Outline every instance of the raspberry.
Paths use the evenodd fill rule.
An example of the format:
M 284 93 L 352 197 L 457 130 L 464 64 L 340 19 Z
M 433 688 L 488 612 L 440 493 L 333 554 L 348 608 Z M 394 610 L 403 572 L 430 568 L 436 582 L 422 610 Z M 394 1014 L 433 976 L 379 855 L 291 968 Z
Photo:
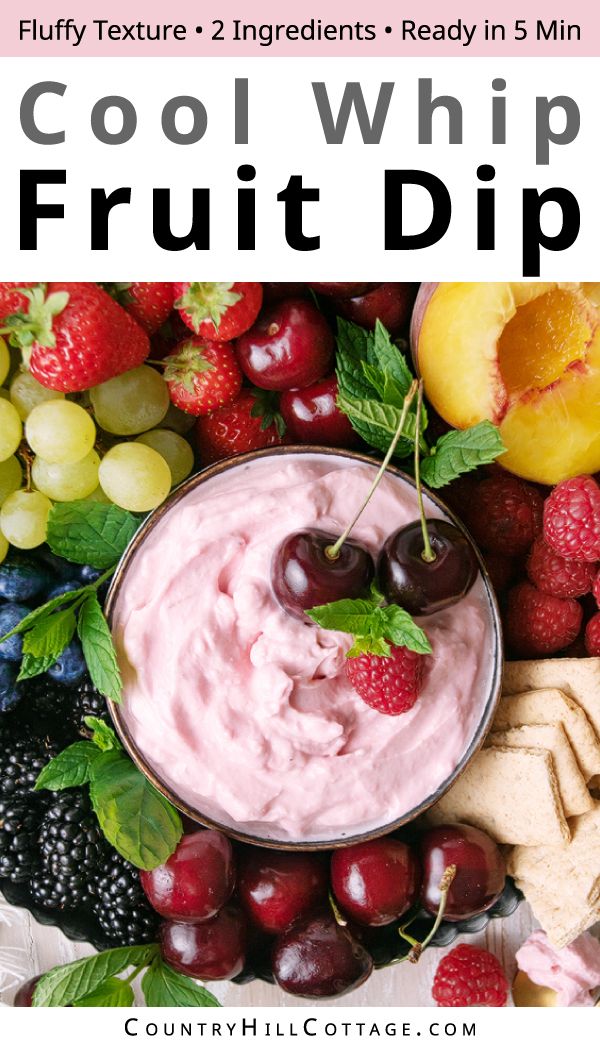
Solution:
M 362 653 L 358 656 L 348 658 L 346 665 L 347 674 L 354 689 L 368 705 L 381 713 L 392 715 L 399 715 L 411 709 L 417 700 L 422 682 L 424 669 L 424 661 L 422 655 L 404 647 L 391 645 L 391 656 L 381 656 L 370 653 Z
M 545 501 L 543 519 L 544 537 L 551 548 L 564 557 L 589 562 L 600 561 L 600 487 L 590 475 L 583 475 L 561 482 Z
M 600 613 L 596 613 L 589 621 L 586 627 L 585 634 L 585 645 L 586 653 L 592 657 L 600 657 Z
M 563 649 L 574 641 L 580 630 L 583 614 L 582 609 L 578 602 L 571 598 L 559 598 L 545 594 L 538 590 L 529 582 L 522 582 L 509 590 L 505 623 L 507 642 L 516 653 L 523 656 L 549 655 Z
M 515 563 L 510 559 L 503 555 L 487 552 L 484 558 L 485 565 L 493 587 L 497 595 L 503 594 L 511 582 L 515 575 Z
M 593 584 L 592 588 L 592 592 L 597 604 L 600 608 L 600 569 L 596 574 Z
M 536 488 L 511 475 L 498 474 L 487 478 L 479 484 L 473 498 L 473 503 L 466 515 L 467 522 L 477 543 L 493 553 L 511 557 L 526 553 L 542 528 L 543 498 Z
M 449 1007 L 467 1007 L 471 1006 L 502 1007 L 506 1005 L 508 997 L 508 981 L 498 960 L 486 950 L 467 944 L 462 944 L 452 950 L 440 961 L 435 974 L 432 989 L 432 996 L 438 1006 Z
M 561 598 L 573 598 L 582 596 L 591 590 L 594 578 L 595 568 L 590 562 L 580 561 L 565 558 L 558 554 L 546 543 L 542 535 L 534 541 L 527 563 L 527 574 L 531 582 L 542 592 Z

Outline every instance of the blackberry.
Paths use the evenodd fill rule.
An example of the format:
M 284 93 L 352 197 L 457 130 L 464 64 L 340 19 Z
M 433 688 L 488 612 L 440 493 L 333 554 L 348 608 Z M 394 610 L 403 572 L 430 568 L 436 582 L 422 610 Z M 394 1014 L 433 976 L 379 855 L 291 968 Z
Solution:
M 35 800 L 16 798 L 0 800 L 0 878 L 7 878 L 14 883 L 28 881 L 40 865 L 40 859 L 37 838 L 42 809 L 40 803 Z
M 78 731 L 87 730 L 84 723 L 84 719 L 90 716 L 102 719 L 107 719 L 108 711 L 105 699 L 95 688 L 87 677 L 72 693 L 71 706 L 71 716 L 74 726 Z
M 89 888 L 95 897 L 93 909 L 99 924 L 109 943 L 120 946 L 150 943 L 156 940 L 160 918 L 152 909 L 142 889 L 137 869 L 113 850 L 104 863 L 98 877 Z
M 3 724 L 0 733 L 0 799 L 9 799 L 24 798 L 32 793 L 38 775 L 51 758 L 57 754 L 59 749 L 53 741 L 48 738 L 38 739 L 29 730 L 20 738 L 15 738 L 14 722 L 10 727 Z
M 73 909 L 89 901 L 91 896 L 90 886 L 96 881 L 98 872 L 108 852 L 108 846 L 103 837 L 86 793 L 79 791 L 70 790 L 59 794 L 48 807 L 41 824 L 39 834 L 39 844 L 42 866 L 40 876 L 32 881 L 32 893 L 37 903 L 49 908 Z

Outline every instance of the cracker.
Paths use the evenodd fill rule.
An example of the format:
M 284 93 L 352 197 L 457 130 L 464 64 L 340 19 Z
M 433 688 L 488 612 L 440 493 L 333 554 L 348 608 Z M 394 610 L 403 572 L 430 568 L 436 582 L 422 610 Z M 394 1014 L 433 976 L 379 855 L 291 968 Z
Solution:
M 524 880 L 516 880 L 517 885 L 531 906 L 535 916 L 545 931 L 551 943 L 558 949 L 565 947 L 600 919 L 600 904 L 590 905 L 568 896 L 561 895 L 560 903 L 558 903 L 556 894 L 552 896 L 550 892 L 540 892 L 537 887 Z
M 551 752 L 565 815 L 569 817 L 580 815 L 590 810 L 593 806 L 593 801 L 561 723 L 524 725 L 490 733 L 485 744 L 513 748 L 542 748 Z
M 480 751 L 451 788 L 424 816 L 429 823 L 464 822 L 476 825 L 489 833 L 497 842 L 528 845 L 563 844 L 570 840 L 570 831 L 565 816 L 551 754 L 546 750 L 539 748 L 515 749 L 499 747 L 489 747 Z
M 570 696 L 558 689 L 548 689 L 532 690 L 502 697 L 497 710 L 493 726 L 493 730 L 534 723 L 558 722 L 562 724 L 586 781 L 600 773 L 600 744 L 585 712 Z M 509 682 L 511 672 L 507 672 Z
M 508 695 L 533 689 L 550 688 L 558 688 L 577 702 L 584 710 L 597 736 L 600 737 L 600 658 L 565 658 L 559 659 L 524 660 L 505 663 L 503 679 L 503 692 Z

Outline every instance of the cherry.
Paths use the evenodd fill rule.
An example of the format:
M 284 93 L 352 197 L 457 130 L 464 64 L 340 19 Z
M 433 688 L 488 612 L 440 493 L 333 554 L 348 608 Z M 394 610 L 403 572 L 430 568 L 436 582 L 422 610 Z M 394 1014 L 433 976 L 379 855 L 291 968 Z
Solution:
M 347 928 L 338 924 L 329 909 L 322 909 L 296 922 L 278 938 L 273 949 L 272 962 L 273 974 L 279 986 L 289 993 L 304 997 L 315 998 L 335 997 L 355 989 L 367 980 L 373 969 L 373 960 L 368 951 L 358 942 Z
M 469 918 L 491 907 L 503 892 L 506 875 L 505 861 L 496 843 L 482 830 L 463 824 L 450 824 L 433 827 L 423 835 L 418 846 L 423 868 L 423 887 L 421 897 L 422 904 L 432 915 L 437 912 L 440 900 L 439 884 L 445 869 L 450 865 L 456 865 L 456 874 L 449 889 L 443 918 L 453 921 Z
M 365 282 L 309 282 L 309 286 L 315 291 L 323 295 L 332 296 L 339 298 L 349 298 L 363 295 L 372 290 L 378 287 L 378 282 L 371 283 Z
M 15 994 L 13 1002 L 13 1006 L 18 1007 L 33 1007 L 33 995 L 36 987 L 42 975 L 38 974 L 19 986 Z
M 408 283 L 386 282 L 363 294 L 359 294 L 352 298 L 338 298 L 334 300 L 335 311 L 345 318 L 365 328 L 373 329 L 378 318 L 393 337 L 405 327 L 408 321 L 415 296 L 415 285 Z
M 327 604 L 345 598 L 357 598 L 363 596 L 368 590 L 375 573 L 373 560 L 369 552 L 356 542 L 345 540 L 335 558 L 329 557 L 328 552 L 339 539 L 325 531 L 314 528 L 291 534 L 280 545 L 274 553 L 271 570 L 272 585 L 277 600 L 289 614 L 299 619 L 306 619 L 305 611 L 319 605 Z
M 238 975 L 244 967 L 248 938 L 247 924 L 242 912 L 232 905 L 228 905 L 214 917 L 201 924 L 166 922 L 161 925 L 159 936 L 162 957 L 173 969 L 192 977 L 204 980 L 231 979 Z
M 182 837 L 175 851 L 166 862 L 150 871 L 140 871 L 140 879 L 145 893 L 156 912 L 165 918 L 184 923 L 200 922 L 210 919 L 222 908 L 233 892 L 235 881 L 235 870 L 231 843 L 220 831 L 205 829 Z
M 291 923 L 305 915 L 327 899 L 328 877 L 326 862 L 323 856 L 317 853 L 281 852 L 268 849 L 253 848 L 246 851 L 242 856 L 239 869 L 238 892 L 241 903 L 254 924 L 261 930 L 270 934 L 278 934 L 284 931 Z
M 338 384 L 335 376 L 329 376 L 312 385 L 301 390 L 284 391 L 281 396 L 279 408 L 286 425 L 286 438 L 293 441 L 347 448 L 357 446 L 358 437 L 348 418 L 339 408 L 337 404 Z
M 363 925 L 372 926 L 382 926 L 396 920 L 413 906 L 418 899 L 421 881 L 420 865 L 416 856 L 410 846 L 390 836 L 343 848 L 334 852 L 331 861 L 331 884 L 336 899 L 345 916 Z
M 306 284 L 298 282 L 263 282 L 263 302 L 269 303 L 292 297 L 303 297 L 308 294 Z
M 433 519 L 426 522 L 433 559 L 427 561 L 424 555 L 424 542 L 421 522 L 417 521 L 401 528 L 388 537 L 379 556 L 378 575 L 381 589 L 388 601 L 399 605 L 412 615 L 429 615 L 456 603 L 467 594 L 477 577 L 478 565 L 474 550 L 462 532 L 449 522 L 439 519 Z
M 322 314 L 309 300 L 294 298 L 273 304 L 264 311 L 252 328 L 236 339 L 236 349 L 240 366 L 247 377 L 257 387 L 274 390 L 281 390 L 309 386 L 323 377 L 330 368 L 334 347 L 334 336 Z

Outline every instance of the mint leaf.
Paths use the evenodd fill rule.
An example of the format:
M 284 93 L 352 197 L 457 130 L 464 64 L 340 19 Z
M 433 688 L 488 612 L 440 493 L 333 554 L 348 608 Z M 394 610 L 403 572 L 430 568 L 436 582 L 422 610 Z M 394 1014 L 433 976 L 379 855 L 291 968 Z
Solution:
M 140 525 L 140 518 L 112 504 L 105 504 L 84 500 L 65 503 L 56 503 L 49 513 L 47 541 L 52 551 L 59 556 L 80 564 L 88 564 L 98 569 L 108 569 L 118 561 Z
M 0 638 L 0 643 L 18 633 L 23 633 L 35 625 L 39 620 L 43 619 L 55 610 L 69 602 L 83 595 L 86 591 L 91 590 L 89 586 L 67 592 L 50 600 L 29 613 L 9 632 Z
M 338 397 L 338 406 L 348 417 L 353 427 L 368 444 L 386 453 L 400 422 L 401 408 L 372 399 L 358 399 L 339 392 Z M 399 439 L 394 456 L 404 458 L 410 453 L 415 433 L 415 417 L 412 413 L 407 416 L 404 436 L 407 440 Z
M 346 655 L 351 657 L 367 652 L 383 656 L 390 656 L 390 643 L 407 648 L 419 653 L 431 653 L 431 646 L 424 631 L 414 621 L 408 612 L 395 605 L 382 606 L 379 600 L 357 599 L 344 599 L 307 610 L 307 614 L 320 626 L 326 629 L 353 634 L 353 645 Z
M 433 488 L 440 488 L 464 473 L 474 469 L 479 466 L 490 463 L 506 450 L 497 427 L 488 421 L 484 421 L 464 430 L 453 430 L 441 437 L 430 455 L 421 461 L 421 475 L 423 482 Z
M 377 318 L 373 336 L 371 353 L 379 368 L 393 379 L 402 393 L 402 399 L 406 396 L 413 380 L 413 376 L 407 363 L 406 358 L 397 345 L 393 343 L 387 330 Z
M 381 628 L 386 639 L 398 646 L 403 646 L 417 653 L 430 654 L 432 649 L 426 634 L 422 628 L 417 625 L 408 612 L 397 606 L 391 605 L 381 609 L 382 619 Z
M 99 753 L 95 744 L 90 741 L 78 741 L 65 749 L 45 766 L 40 773 L 35 784 L 35 790 L 43 789 L 56 791 L 85 784 L 91 779 L 91 771 L 92 765 Z
M 50 657 L 54 662 L 70 642 L 75 632 L 76 624 L 75 614 L 70 607 L 51 614 L 37 621 L 34 625 L 25 635 L 23 643 L 23 652 L 36 657 Z
M 16 681 L 23 681 L 47 672 L 55 662 L 55 658 L 46 656 L 44 657 L 37 657 L 24 651 L 18 675 Z
M 77 627 L 85 659 L 91 679 L 97 690 L 117 704 L 122 700 L 122 681 L 110 629 L 95 593 L 91 593 L 84 601 L 79 612 Z
M 34 991 L 33 1000 L 33 1007 L 52 1007 L 69 1006 L 96 991 L 110 977 L 117 975 L 130 966 L 147 966 L 157 954 L 158 945 L 147 945 L 111 949 L 62 966 L 55 967 L 41 977 Z
M 338 317 L 337 326 L 337 339 L 336 370 L 339 392 L 350 397 L 363 398 L 371 398 L 377 391 L 368 380 L 362 369 L 363 363 L 368 363 L 368 351 L 371 335 L 362 328 L 351 322 Z
M 191 978 L 177 972 L 157 957 L 144 975 L 141 984 L 147 1007 L 221 1007 L 219 1001 L 205 988 L 195 983 Z
M 134 991 L 127 982 L 115 977 L 109 977 L 91 993 L 72 1003 L 72 1007 L 131 1007 L 134 1002 Z
M 371 625 L 378 606 L 375 602 L 365 599 L 343 599 L 330 603 L 312 608 L 306 611 L 313 621 L 323 628 L 356 635 L 368 635 Z
M 86 716 L 84 720 L 85 725 L 92 730 L 93 734 L 92 741 L 93 745 L 102 752 L 113 750 L 122 750 L 121 744 L 113 730 L 101 719 L 91 716 Z
M 165 862 L 174 851 L 182 833 L 181 819 L 176 809 L 152 785 L 122 750 L 108 750 L 95 760 L 90 790 L 91 802 L 105 837 L 124 858 L 138 868 L 150 870 Z

